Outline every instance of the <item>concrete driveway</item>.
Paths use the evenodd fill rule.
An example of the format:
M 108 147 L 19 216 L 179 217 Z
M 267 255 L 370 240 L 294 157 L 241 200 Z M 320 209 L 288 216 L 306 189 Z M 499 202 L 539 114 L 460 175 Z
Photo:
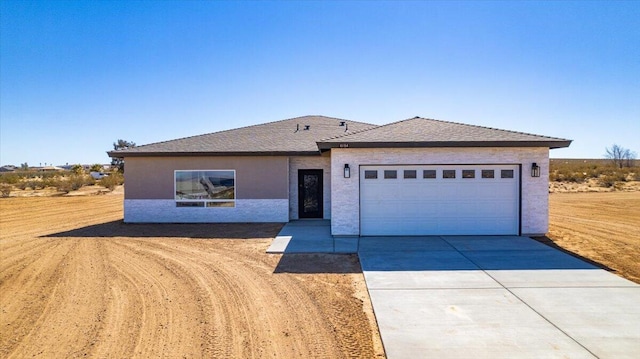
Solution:
M 640 358 L 640 286 L 564 253 L 526 237 L 508 236 L 448 237 L 361 237 L 359 243 L 359 255 L 383 342 L 388 358 Z

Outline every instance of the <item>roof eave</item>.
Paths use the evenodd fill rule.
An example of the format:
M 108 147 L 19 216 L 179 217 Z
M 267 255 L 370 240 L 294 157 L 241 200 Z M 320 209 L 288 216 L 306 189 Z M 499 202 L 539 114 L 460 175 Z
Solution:
M 138 157 L 178 157 L 195 156 L 199 157 L 204 156 L 320 156 L 322 152 L 318 150 L 316 151 L 258 151 L 236 152 L 177 152 L 126 152 L 108 151 L 107 153 L 109 157 L 115 158 Z
M 342 142 L 318 142 L 318 146 L 320 150 L 325 150 L 335 148 L 422 148 L 445 147 L 547 147 L 551 149 L 569 147 L 571 140 L 551 140 L 549 141 L 449 141 L 427 142 L 350 142 L 346 141 Z

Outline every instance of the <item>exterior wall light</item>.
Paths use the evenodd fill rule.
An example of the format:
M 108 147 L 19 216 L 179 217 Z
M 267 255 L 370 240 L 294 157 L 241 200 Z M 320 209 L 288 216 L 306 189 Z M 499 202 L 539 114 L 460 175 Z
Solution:
M 535 163 L 536 162 L 532 163 L 531 172 L 531 177 L 540 177 L 540 167 Z
M 350 178 L 350 168 L 348 164 L 345 164 L 344 167 L 344 178 Z

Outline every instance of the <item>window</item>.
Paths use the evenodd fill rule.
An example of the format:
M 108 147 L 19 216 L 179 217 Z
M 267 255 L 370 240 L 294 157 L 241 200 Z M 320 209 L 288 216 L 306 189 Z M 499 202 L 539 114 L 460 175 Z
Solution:
M 426 179 L 435 179 L 436 177 L 436 170 L 423 170 L 423 178 Z
M 456 178 L 456 171 L 454 170 L 443 170 L 443 178 L 452 179 L 452 178 Z
M 404 178 L 407 179 L 413 179 L 417 178 L 417 174 L 416 170 L 404 170 Z
M 475 178 L 475 170 L 463 170 L 462 173 L 462 178 Z
M 384 178 L 387 179 L 396 179 L 397 177 L 397 171 L 395 170 L 384 170 Z
M 514 171 L 512 170 L 501 170 L 501 178 L 514 178 Z
M 365 170 L 364 174 L 365 174 L 364 178 L 367 179 L 377 179 L 378 177 L 378 171 L 374 170 Z
M 494 178 L 494 170 L 482 170 L 481 174 L 482 178 Z
M 235 170 L 196 170 L 192 171 L 184 170 L 175 171 L 175 198 L 177 207 L 235 207 Z

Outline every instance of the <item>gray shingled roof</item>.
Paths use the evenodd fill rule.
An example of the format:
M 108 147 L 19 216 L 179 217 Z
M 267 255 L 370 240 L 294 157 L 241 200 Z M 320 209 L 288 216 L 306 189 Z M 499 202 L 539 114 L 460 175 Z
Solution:
M 338 147 L 363 148 L 388 147 L 547 147 L 552 148 L 569 147 L 571 140 L 518 132 L 416 117 L 382 126 L 321 116 L 306 116 L 230 130 L 145 145 L 124 150 L 107 152 L 112 157 L 145 156 L 155 156 L 228 155 L 318 155 L 320 151 Z M 346 126 L 339 126 L 343 121 Z
M 527 147 L 546 147 L 553 148 L 568 147 L 571 141 L 564 139 L 525 133 L 457 123 L 417 117 L 348 134 L 341 135 L 321 141 L 317 145 L 322 149 L 328 149 L 338 147 L 362 148 L 381 147 Z
M 112 157 L 181 155 L 179 156 L 194 155 L 300 155 L 321 154 L 316 141 L 357 131 L 377 126 L 376 125 L 321 116 L 305 116 L 296 118 L 262 124 L 213 133 L 150 144 L 119 151 L 111 151 L 107 153 Z M 341 122 L 345 122 L 345 126 L 340 126 Z

